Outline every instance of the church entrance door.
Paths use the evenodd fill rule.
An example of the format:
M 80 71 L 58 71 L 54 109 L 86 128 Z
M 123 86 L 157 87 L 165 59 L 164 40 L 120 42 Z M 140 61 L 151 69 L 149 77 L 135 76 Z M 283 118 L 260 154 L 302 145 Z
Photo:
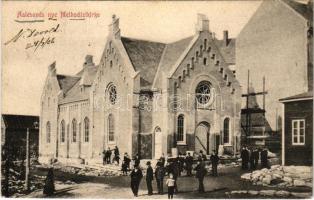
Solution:
M 210 137 L 210 127 L 209 123 L 205 122 L 201 122 L 197 127 L 195 133 L 195 152 L 198 153 L 202 150 L 204 154 L 205 152 L 207 155 L 211 153 L 211 149 L 210 148 L 211 144 Z
M 158 126 L 155 130 L 154 135 L 154 157 L 155 159 L 159 159 L 161 157 L 162 153 L 162 133 L 160 128 Z

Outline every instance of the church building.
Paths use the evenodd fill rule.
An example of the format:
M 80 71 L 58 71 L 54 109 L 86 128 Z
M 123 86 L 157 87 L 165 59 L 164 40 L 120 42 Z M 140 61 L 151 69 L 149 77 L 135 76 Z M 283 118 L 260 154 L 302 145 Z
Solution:
M 205 15 L 198 14 L 194 35 L 171 43 L 165 43 L 148 41 L 123 37 L 120 31 L 118 18 L 113 14 L 106 43 L 99 64 L 94 64 L 92 56 L 87 55 L 81 71 L 72 76 L 57 74 L 55 61 L 48 68 L 48 72 L 41 98 L 40 128 L 39 143 L 39 161 L 44 163 L 56 158 L 59 162 L 96 163 L 102 163 L 103 151 L 108 148 L 113 149 L 116 145 L 120 150 L 120 154 L 126 152 L 131 156 L 138 154 L 144 159 L 157 159 L 163 154 L 172 156 L 179 152 L 184 153 L 188 151 L 197 152 L 201 150 L 208 155 L 214 150 L 223 149 L 225 154 L 232 154 L 239 150 L 240 140 L 241 88 L 235 76 L 235 40 L 229 38 L 226 30 L 222 40 L 218 40 L 209 28 L 209 21 Z

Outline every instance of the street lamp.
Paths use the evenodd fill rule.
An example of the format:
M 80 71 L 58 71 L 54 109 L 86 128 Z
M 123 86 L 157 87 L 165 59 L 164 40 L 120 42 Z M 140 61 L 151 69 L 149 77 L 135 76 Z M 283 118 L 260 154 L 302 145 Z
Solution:
M 30 191 L 29 173 L 30 167 L 30 154 L 29 137 L 29 128 L 27 128 L 26 143 L 26 164 L 25 181 L 25 188 L 27 192 Z M 35 121 L 32 128 L 37 129 L 38 129 L 38 123 L 39 122 Z

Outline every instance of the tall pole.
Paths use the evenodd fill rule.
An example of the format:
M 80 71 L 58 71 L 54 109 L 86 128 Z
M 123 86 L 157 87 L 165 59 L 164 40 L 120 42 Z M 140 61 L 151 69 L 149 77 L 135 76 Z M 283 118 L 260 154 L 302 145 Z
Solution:
M 27 128 L 26 143 L 26 165 L 25 180 L 25 190 L 28 191 L 30 190 L 29 175 L 30 162 L 29 147 L 29 128 Z
M 250 70 L 248 70 L 247 85 L 247 91 L 246 106 L 246 143 L 248 143 L 248 136 L 250 135 L 249 124 L 249 109 L 248 111 L 249 107 L 249 94 L 250 90 L 249 92 L 250 75 Z

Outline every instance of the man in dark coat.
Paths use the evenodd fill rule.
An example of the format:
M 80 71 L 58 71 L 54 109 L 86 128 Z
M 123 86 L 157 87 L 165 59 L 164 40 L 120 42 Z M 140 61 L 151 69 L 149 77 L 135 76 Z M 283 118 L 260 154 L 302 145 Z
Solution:
M 131 173 L 130 175 L 131 177 L 131 188 L 134 195 L 136 198 L 138 195 L 138 191 L 140 182 L 143 176 L 141 169 L 140 170 L 139 166 L 134 166 L 134 168 Z
M 256 147 L 255 149 L 254 147 L 253 151 L 253 155 L 254 165 L 254 170 L 257 169 L 258 165 L 259 156 L 259 152 Z
M 120 156 L 118 147 L 116 146 L 115 145 L 114 154 L 114 159 L 117 163 L 119 165 Z
M 198 179 L 199 183 L 199 192 L 201 193 L 205 192 L 204 187 L 203 181 L 205 176 L 207 172 L 205 168 L 205 164 L 204 161 L 198 161 L 197 164 L 196 168 L 193 170 L 196 170 L 196 178 Z
M 151 166 L 151 162 L 149 161 L 145 164 L 147 165 L 146 180 L 148 192 L 148 195 L 153 195 L 153 190 L 152 185 L 153 177 L 154 175 L 153 170 Z
M 157 182 L 158 194 L 163 194 L 163 182 L 165 174 L 165 172 L 164 167 L 163 167 L 161 162 L 158 162 L 156 166 L 155 173 L 155 177 Z
M 261 162 L 262 168 L 268 168 L 269 167 L 268 164 L 268 151 L 265 147 L 261 152 Z
M 160 160 L 162 167 L 165 167 L 165 160 L 164 153 L 162 153 L 162 154 L 159 160 Z
M 249 151 L 249 156 L 250 168 L 251 170 L 255 170 L 254 155 L 254 154 L 252 146 Z
M 138 154 L 136 154 L 136 156 L 134 158 L 134 165 L 139 166 L 140 164 L 140 159 Z
M 54 179 L 53 168 L 50 168 L 49 170 L 46 178 L 44 187 L 43 192 L 45 195 L 49 196 L 53 195 L 53 194 L 55 191 Z
M 178 159 L 176 159 L 172 162 L 171 166 L 171 170 L 170 170 L 173 175 L 173 179 L 175 180 L 174 188 L 175 194 L 179 192 L 178 190 L 177 183 L 177 179 L 179 175 L 179 170 L 180 170 L 179 168 Z
M 215 151 L 214 149 L 213 152 L 211 156 L 210 157 L 212 168 L 212 175 L 214 176 L 218 176 L 217 167 L 218 167 L 219 159 L 219 158 L 216 152 Z
M 103 153 L 103 165 L 105 165 L 107 160 L 107 152 L 104 148 L 102 155 Z
M 186 158 L 186 164 L 187 176 L 191 176 L 192 174 L 192 168 L 193 162 L 193 158 L 190 154 L 189 152 Z
M 130 169 L 130 164 L 131 160 L 128 155 L 127 152 L 125 152 L 123 160 L 126 166 L 127 170 Z
M 108 150 L 106 152 L 106 160 L 107 164 L 110 164 L 111 162 L 111 157 L 112 153 L 109 147 L 108 146 Z
M 249 152 L 246 147 L 243 147 L 241 152 L 242 164 L 242 169 L 246 169 L 244 170 L 248 169 L 249 156 Z

